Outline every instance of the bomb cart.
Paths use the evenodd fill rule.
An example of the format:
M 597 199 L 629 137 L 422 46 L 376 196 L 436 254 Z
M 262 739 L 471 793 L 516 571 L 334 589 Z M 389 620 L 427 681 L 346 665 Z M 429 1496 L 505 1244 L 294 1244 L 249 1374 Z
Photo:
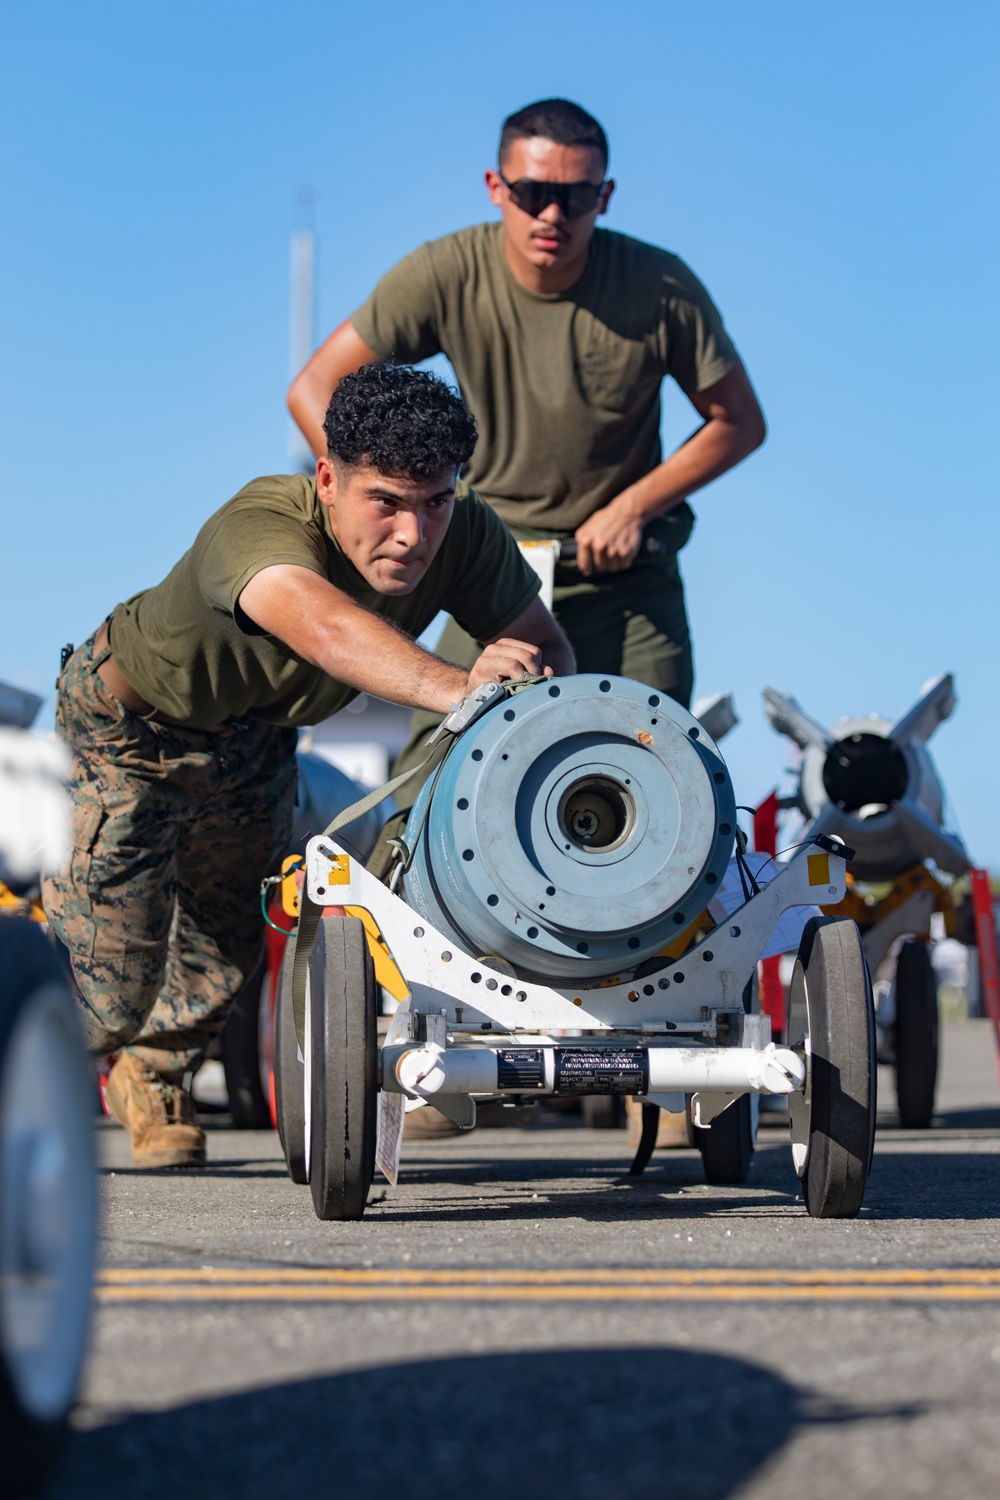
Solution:
M 417 797 L 386 884 L 372 877 L 339 832 L 399 782 L 363 800 L 307 844 L 295 944 L 280 985 L 276 1046 L 279 1131 L 292 1177 L 310 1185 L 315 1212 L 322 1219 L 360 1219 L 377 1164 L 394 1182 L 404 1112 L 431 1103 L 462 1127 L 473 1126 L 477 1100 L 620 1093 L 640 1097 L 649 1124 L 632 1170 L 640 1170 L 652 1148 L 659 1108 L 690 1109 L 709 1181 L 745 1181 L 753 1140 L 755 1095 L 788 1096 L 793 1160 L 809 1215 L 855 1216 L 862 1204 L 873 1149 L 876 1069 L 871 985 L 855 922 L 816 914 L 805 923 L 792 981 L 787 1045 L 776 1045 L 752 1000 L 757 962 L 783 912 L 842 899 L 849 851 L 840 839 L 820 833 L 760 886 L 744 863 L 731 778 L 715 743 L 692 715 L 662 694 L 623 678 L 585 674 L 568 678 L 481 686 L 454 710 L 431 739 L 444 739 L 444 754 Z M 707 911 L 735 852 L 745 883 L 745 903 L 716 925 Z M 382 1000 L 397 1006 L 381 1048 L 377 1025 Z
M 938 1065 L 938 994 L 930 947 L 931 917 L 938 912 L 948 935 L 956 932 L 958 883 L 972 864 L 961 838 L 944 826 L 945 794 L 926 743 L 956 705 L 952 674 L 932 678 L 906 713 L 893 722 L 876 713 L 843 718 L 828 729 L 809 716 L 790 695 L 768 687 L 764 693 L 765 710 L 773 727 L 797 744 L 803 755 L 795 793 L 780 804 L 805 819 L 801 836 L 836 835 L 855 848 L 844 897 L 819 902 L 830 914 L 849 916 L 858 924 L 869 970 L 875 980 L 878 1059 L 893 1068 L 900 1124 L 905 1128 L 927 1129 L 933 1117 Z

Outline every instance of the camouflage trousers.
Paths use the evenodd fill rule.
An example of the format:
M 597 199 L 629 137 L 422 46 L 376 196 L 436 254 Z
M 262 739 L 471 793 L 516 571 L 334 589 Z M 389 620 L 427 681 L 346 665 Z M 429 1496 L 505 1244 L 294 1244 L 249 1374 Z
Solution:
M 177 1083 L 202 1060 L 207 1045 L 221 1030 L 231 1003 L 260 958 L 263 930 L 259 893 L 260 880 L 277 867 L 289 843 L 296 774 L 296 731 L 255 721 L 232 721 L 212 731 L 171 726 L 130 712 L 106 690 L 97 672 L 109 651 L 95 652 L 93 637 L 69 658 L 58 685 L 57 726 L 73 752 L 72 847 L 68 867 L 43 882 L 43 901 L 51 929 L 69 952 L 88 1043 L 96 1054 L 127 1048 L 164 1078 Z

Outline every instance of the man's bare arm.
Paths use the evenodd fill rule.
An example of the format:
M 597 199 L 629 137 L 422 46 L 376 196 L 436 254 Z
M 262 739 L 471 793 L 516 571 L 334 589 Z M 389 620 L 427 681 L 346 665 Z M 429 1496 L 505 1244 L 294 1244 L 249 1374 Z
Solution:
M 326 455 L 326 442 L 323 430 L 323 420 L 333 391 L 345 376 L 374 361 L 378 357 L 358 335 L 348 319 L 332 333 L 292 383 L 287 397 L 289 409 L 315 456 L 321 457 Z
M 585 574 L 629 568 L 638 552 L 645 524 L 666 512 L 740 462 L 763 443 L 767 431 L 764 416 L 742 363 L 738 361 L 717 384 L 688 397 L 705 422 L 691 437 L 666 460 L 595 513 L 576 532 L 579 565 Z
M 481 682 L 539 674 L 551 675 L 553 668 L 544 664 L 540 644 L 513 638 L 513 628 L 532 613 L 529 608 L 509 629 L 512 633 L 487 646 L 470 673 L 427 652 L 388 621 L 369 612 L 310 569 L 285 563 L 261 569 L 240 592 L 239 607 L 263 630 L 284 642 L 300 657 L 346 685 L 402 705 L 445 712 Z M 538 636 L 549 641 L 549 629 L 539 622 Z M 550 649 L 560 661 L 558 641 L 553 636 Z M 562 634 L 542 607 L 557 635 Z
M 576 662 L 571 643 L 539 596 L 507 627 L 503 637 L 494 637 L 494 644 L 501 647 L 512 641 L 530 643 L 540 652 L 540 665 L 532 675 L 569 675 L 576 672 Z

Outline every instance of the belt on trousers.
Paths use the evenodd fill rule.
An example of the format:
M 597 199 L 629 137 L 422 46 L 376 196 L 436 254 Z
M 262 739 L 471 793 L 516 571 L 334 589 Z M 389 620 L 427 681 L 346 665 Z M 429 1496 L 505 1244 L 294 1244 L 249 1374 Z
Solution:
M 154 705 L 143 698 L 132 686 L 122 672 L 109 648 L 109 653 L 96 671 L 106 689 L 130 712 L 163 724 L 183 728 L 192 728 L 162 714 Z M 99 654 L 109 645 L 110 633 L 108 621 L 104 621 L 95 634 L 95 653 Z M 203 732 L 217 732 L 225 726 L 221 724 L 207 727 Z
M 109 650 L 108 656 L 97 668 L 97 674 L 110 693 L 130 712 L 145 716 L 155 713 L 155 706 L 144 698 L 130 685 Z M 95 634 L 95 654 L 103 653 L 109 642 L 109 625 L 105 620 Z

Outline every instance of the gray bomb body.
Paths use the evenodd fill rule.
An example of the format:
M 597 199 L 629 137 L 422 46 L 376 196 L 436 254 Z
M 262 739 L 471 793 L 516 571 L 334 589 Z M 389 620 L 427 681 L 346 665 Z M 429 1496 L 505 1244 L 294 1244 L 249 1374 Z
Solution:
M 623 678 L 582 674 L 517 691 L 484 714 L 456 741 L 438 775 L 425 784 L 409 818 L 405 838 L 414 855 L 404 883 L 407 902 L 474 956 L 495 956 L 528 978 L 574 980 L 604 976 L 636 965 L 662 951 L 707 905 L 725 872 L 734 844 L 735 804 L 729 773 L 713 740 L 689 713 L 664 695 Z

